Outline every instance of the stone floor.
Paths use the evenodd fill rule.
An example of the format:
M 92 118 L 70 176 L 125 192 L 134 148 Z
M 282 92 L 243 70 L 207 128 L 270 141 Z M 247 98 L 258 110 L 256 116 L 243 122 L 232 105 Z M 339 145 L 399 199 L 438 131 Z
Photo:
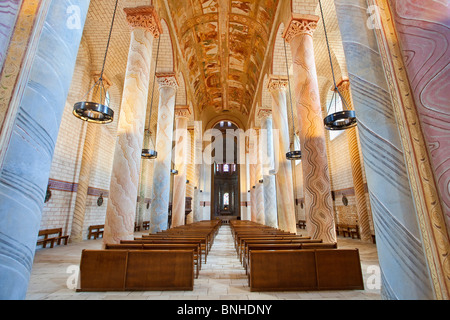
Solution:
M 378 258 L 375 244 L 363 244 L 360 240 L 338 237 L 338 248 L 359 248 L 366 290 L 340 291 L 299 292 L 250 292 L 245 272 L 236 254 L 229 226 L 223 225 L 219 231 L 212 248 L 208 256 L 207 263 L 202 265 L 199 278 L 195 280 L 194 291 L 155 291 L 133 292 L 100 292 L 94 293 L 78 292 L 74 289 L 77 278 L 76 274 L 83 249 L 100 249 L 102 244 L 102 239 L 85 241 L 79 244 L 71 244 L 50 249 L 39 249 L 36 253 L 26 300 L 47 300 L 51 299 L 64 300 L 158 300 L 280 300 L 289 299 L 302 300 L 306 299 L 361 300 L 380 300 L 380 289 L 370 289 L 374 277 L 380 276 L 375 272 L 378 268 Z M 299 230 L 299 234 L 306 232 L 303 230 Z

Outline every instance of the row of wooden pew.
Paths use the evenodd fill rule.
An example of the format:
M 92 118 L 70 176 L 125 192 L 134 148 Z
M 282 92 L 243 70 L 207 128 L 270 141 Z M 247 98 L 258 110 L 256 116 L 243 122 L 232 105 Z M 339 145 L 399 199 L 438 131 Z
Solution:
M 237 254 L 246 271 L 251 291 L 276 291 L 329 290 L 363 290 L 364 286 L 358 249 L 337 249 L 337 243 L 325 243 L 321 240 L 290 233 L 250 221 L 234 220 L 230 224 Z
M 194 279 L 198 277 L 202 264 L 202 260 L 206 262 L 207 256 L 220 226 L 220 220 L 213 221 L 203 221 L 162 231 L 155 234 L 149 234 L 133 240 L 123 240 L 118 244 L 105 244 L 104 250 L 83 250 L 80 265 L 80 275 L 78 291 L 132 291 L 171 290 L 193 290 L 194 284 Z

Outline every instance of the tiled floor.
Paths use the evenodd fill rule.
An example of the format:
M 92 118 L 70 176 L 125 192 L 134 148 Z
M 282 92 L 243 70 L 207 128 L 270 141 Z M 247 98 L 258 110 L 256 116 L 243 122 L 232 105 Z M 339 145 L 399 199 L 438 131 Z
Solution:
M 117 299 L 122 300 L 130 299 L 135 300 L 174 300 L 178 299 L 187 300 L 260 300 L 297 299 L 332 299 L 347 300 L 351 299 L 366 300 L 380 299 L 380 289 L 371 289 L 366 285 L 366 290 L 344 291 L 292 292 L 250 292 L 245 272 L 236 254 L 229 226 L 225 225 L 220 229 L 206 263 L 202 265 L 199 278 L 195 280 L 194 291 L 164 291 L 80 293 L 71 288 L 74 284 L 76 278 L 75 273 L 78 267 L 82 249 L 101 249 L 102 239 L 86 241 L 79 244 L 71 244 L 50 249 L 42 249 L 37 251 L 26 299 L 31 300 L 56 299 L 79 299 L 84 300 L 88 299 L 103 300 Z M 372 266 L 378 267 L 378 259 L 375 245 L 362 243 L 358 240 L 339 237 L 337 245 L 341 248 L 359 248 L 365 284 L 374 277 Z M 298 230 L 301 235 L 305 230 Z

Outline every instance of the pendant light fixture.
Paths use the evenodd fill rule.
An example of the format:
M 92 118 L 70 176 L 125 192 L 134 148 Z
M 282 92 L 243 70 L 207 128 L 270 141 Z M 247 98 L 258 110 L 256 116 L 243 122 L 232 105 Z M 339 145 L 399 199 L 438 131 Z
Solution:
M 157 54 L 155 66 L 155 69 L 153 81 L 153 85 L 151 99 L 150 109 L 148 122 L 149 138 L 150 142 L 153 146 L 153 149 L 149 148 L 150 149 L 143 149 L 142 151 L 142 155 L 141 155 L 143 159 L 156 159 L 157 157 L 157 152 L 154 147 L 153 141 L 152 141 L 150 133 L 152 114 L 153 104 L 153 100 L 155 87 L 156 77 L 156 73 L 158 65 L 159 51 L 160 47 L 161 35 L 158 39 Z
M 333 93 L 330 103 L 326 112 L 329 113 L 331 106 L 334 105 L 335 111 L 334 113 L 328 115 L 324 120 L 324 125 L 327 130 L 345 130 L 357 126 L 357 121 L 354 109 L 350 111 L 347 103 L 345 99 L 341 94 L 337 86 L 334 71 L 332 60 L 331 52 L 329 44 L 327 32 L 325 23 L 321 0 L 319 0 L 319 3 L 326 41 L 329 57 L 334 86 Z M 343 111 L 337 111 L 336 107 L 338 102 L 338 98 L 340 98 L 342 105 Z
M 118 5 L 118 0 L 116 0 L 114 12 L 112 20 L 102 68 L 98 81 L 94 85 L 85 95 L 83 98 L 89 95 L 90 92 L 96 92 L 100 94 L 99 100 L 98 102 L 86 101 L 78 102 L 74 104 L 73 115 L 80 119 L 88 122 L 102 124 L 111 123 L 114 118 L 114 112 L 109 106 L 109 98 L 107 98 L 107 92 L 104 86 L 103 80 L 105 65 L 110 43 L 113 27 Z
M 289 94 L 291 111 L 292 122 L 293 132 L 294 138 L 298 138 L 296 133 L 294 117 L 292 101 L 292 98 L 290 84 L 290 79 L 288 63 L 286 45 L 286 41 L 284 41 L 284 49 L 285 53 L 286 67 L 288 79 Z M 292 150 L 288 152 L 287 151 L 286 156 L 287 160 L 301 160 L 302 155 L 301 150 Z M 294 147 L 295 149 L 295 145 L 294 143 Z

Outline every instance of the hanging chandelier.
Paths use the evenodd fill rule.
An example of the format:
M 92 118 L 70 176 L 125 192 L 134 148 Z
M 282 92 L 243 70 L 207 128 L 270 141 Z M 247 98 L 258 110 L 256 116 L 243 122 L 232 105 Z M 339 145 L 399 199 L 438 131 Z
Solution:
M 112 20 L 102 68 L 98 81 L 90 89 L 83 98 L 87 96 L 92 92 L 99 93 L 99 102 L 87 101 L 78 102 L 74 104 L 73 111 L 73 115 L 82 120 L 88 122 L 102 124 L 111 123 L 114 118 L 114 112 L 109 106 L 109 100 L 107 97 L 107 92 L 103 83 L 104 79 L 103 78 L 106 60 L 110 43 L 113 27 L 118 5 L 118 0 L 116 0 L 114 12 Z
M 294 117 L 292 101 L 292 98 L 290 84 L 290 79 L 288 63 L 286 45 L 286 41 L 284 41 L 284 49 L 285 53 L 286 67 L 288 79 L 289 94 L 290 100 L 291 115 L 292 121 L 293 132 L 294 138 L 298 138 L 296 133 Z M 287 160 L 301 160 L 302 156 L 301 150 L 290 150 L 290 151 L 286 153 L 286 156 Z
M 154 148 L 154 146 L 150 133 L 152 114 L 153 105 L 153 101 L 155 86 L 156 78 L 156 74 L 158 63 L 160 45 L 161 37 L 158 38 L 157 55 L 155 65 L 155 69 L 153 81 L 153 85 L 151 98 L 150 107 L 149 117 L 148 121 L 149 139 L 153 146 L 153 149 L 149 148 L 150 149 L 143 149 L 142 152 L 141 157 L 144 159 L 148 159 L 152 160 L 157 158 L 157 152 Z
M 333 93 L 330 103 L 327 109 L 328 114 L 333 104 L 335 113 L 330 114 L 324 118 L 324 125 L 327 130 L 344 130 L 349 129 L 357 125 L 357 121 L 355 111 L 350 109 L 345 99 L 341 94 L 337 86 L 334 71 L 332 60 L 331 52 L 329 44 L 327 32 L 325 23 L 321 0 L 319 0 L 319 3 L 326 41 L 327 46 L 334 86 Z M 342 103 L 342 111 L 337 111 L 338 97 Z

